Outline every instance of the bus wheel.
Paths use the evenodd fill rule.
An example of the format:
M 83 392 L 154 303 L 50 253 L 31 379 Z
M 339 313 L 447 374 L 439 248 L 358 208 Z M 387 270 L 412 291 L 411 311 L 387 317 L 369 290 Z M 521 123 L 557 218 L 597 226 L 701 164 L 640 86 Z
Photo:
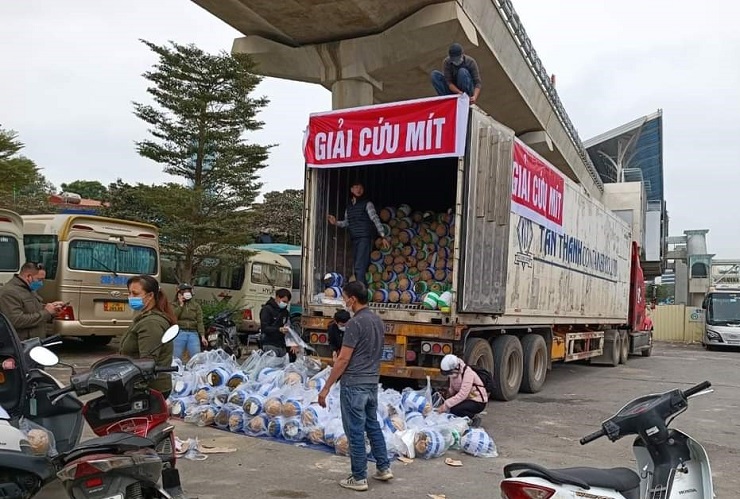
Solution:
M 113 337 L 111 336 L 88 336 L 86 337 L 82 337 L 82 340 L 85 345 L 92 347 L 99 347 L 106 346 L 112 341 Z
M 494 384 L 494 399 L 502 401 L 508 401 L 516 398 L 520 389 L 523 375 L 523 354 L 521 342 L 518 337 L 511 335 L 505 334 L 496 338 L 493 342 L 494 364 L 493 378 Z
M 523 375 L 521 387 L 521 391 L 525 393 L 536 393 L 541 390 L 545 382 L 548 366 L 548 356 L 546 343 L 543 337 L 538 334 L 527 334 L 521 341 L 524 361 L 523 368 Z

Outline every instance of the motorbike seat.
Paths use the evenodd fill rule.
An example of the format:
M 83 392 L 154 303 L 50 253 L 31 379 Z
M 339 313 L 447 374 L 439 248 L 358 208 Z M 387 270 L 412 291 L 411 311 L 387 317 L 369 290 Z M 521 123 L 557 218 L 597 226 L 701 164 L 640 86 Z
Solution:
M 545 479 L 557 484 L 568 484 L 582 487 L 586 485 L 592 487 L 608 488 L 618 491 L 627 499 L 639 499 L 640 487 L 640 477 L 636 472 L 628 468 L 621 467 L 606 469 L 582 467 L 555 469 L 548 469 L 538 465 L 521 463 L 513 463 L 504 467 L 505 477 L 511 477 L 511 471 L 522 470 L 516 477 L 533 477 Z
M 147 448 L 155 448 L 155 443 L 150 439 L 126 433 L 114 433 L 101 437 L 92 438 L 83 442 L 67 453 L 64 457 L 64 462 L 70 462 L 92 452 L 98 453 L 108 450 L 113 450 L 119 452 L 135 451 Z

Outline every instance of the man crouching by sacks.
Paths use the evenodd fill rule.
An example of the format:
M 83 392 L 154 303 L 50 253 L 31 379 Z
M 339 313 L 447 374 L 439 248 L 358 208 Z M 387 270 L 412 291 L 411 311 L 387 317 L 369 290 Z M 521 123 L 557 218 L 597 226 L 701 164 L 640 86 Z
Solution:
M 486 407 L 489 396 L 482 380 L 474 370 L 465 364 L 463 360 L 452 354 L 447 354 L 442 360 L 440 366 L 441 373 L 449 378 L 450 384 L 446 396 L 448 397 L 440 408 L 440 412 L 448 412 L 459 417 L 467 417 L 471 419 L 473 428 L 480 426 L 481 420 L 479 415 Z
M 368 308 L 368 291 L 363 283 L 355 281 L 348 284 L 344 287 L 342 295 L 345 303 L 345 307 L 353 316 L 347 323 L 340 352 L 325 386 L 319 394 L 318 401 L 321 406 L 326 407 L 326 399 L 332 386 L 341 376 L 340 393 L 340 402 L 343 427 L 349 442 L 352 475 L 339 482 L 343 488 L 358 491 L 368 491 L 367 472 L 367 457 L 365 443 L 366 431 L 370 442 L 372 454 L 376 462 L 376 471 L 372 478 L 382 481 L 387 481 L 393 479 L 384 436 L 377 418 L 379 373 L 383 347 L 385 327 L 381 318 Z

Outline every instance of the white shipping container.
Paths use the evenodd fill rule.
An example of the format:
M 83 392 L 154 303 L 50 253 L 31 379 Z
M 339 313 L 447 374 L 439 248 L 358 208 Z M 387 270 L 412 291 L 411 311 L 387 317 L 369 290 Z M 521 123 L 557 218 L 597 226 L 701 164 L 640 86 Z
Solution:
M 583 189 L 549 164 L 540 164 L 541 175 L 520 174 L 514 164 L 514 145 L 517 141 L 510 130 L 476 109 L 472 111 L 465 183 L 459 205 L 464 207 L 464 221 L 460 230 L 464 242 L 458 248 L 464 274 L 458 282 L 459 320 L 463 323 L 487 322 L 486 314 L 498 314 L 498 324 L 621 324 L 627 322 L 629 311 L 631 227 L 602 204 L 586 194 Z M 524 189 L 524 195 L 542 208 L 540 214 L 511 200 L 514 189 Z M 561 183 L 558 190 L 543 197 L 547 187 L 540 187 L 543 175 L 550 178 L 552 184 Z M 520 149 L 528 152 L 525 161 L 545 161 L 523 143 L 518 142 Z M 562 204 L 554 207 L 549 202 L 553 200 Z

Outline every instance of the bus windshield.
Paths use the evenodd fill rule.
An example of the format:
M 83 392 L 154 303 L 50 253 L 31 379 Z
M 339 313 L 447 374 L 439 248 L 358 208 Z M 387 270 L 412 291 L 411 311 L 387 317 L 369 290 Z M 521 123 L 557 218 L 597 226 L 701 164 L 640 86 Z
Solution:
M 15 272 L 19 271 L 20 261 L 19 241 L 15 237 L 7 235 L 2 235 L 0 238 L 0 272 Z
M 707 300 L 707 311 L 706 320 L 708 324 L 719 326 L 733 324 L 740 324 L 740 293 L 715 293 L 710 295 Z
M 68 265 L 70 269 L 75 270 L 115 273 L 136 274 L 157 274 L 157 254 L 155 248 L 100 241 L 78 239 L 69 242 L 69 252 Z

